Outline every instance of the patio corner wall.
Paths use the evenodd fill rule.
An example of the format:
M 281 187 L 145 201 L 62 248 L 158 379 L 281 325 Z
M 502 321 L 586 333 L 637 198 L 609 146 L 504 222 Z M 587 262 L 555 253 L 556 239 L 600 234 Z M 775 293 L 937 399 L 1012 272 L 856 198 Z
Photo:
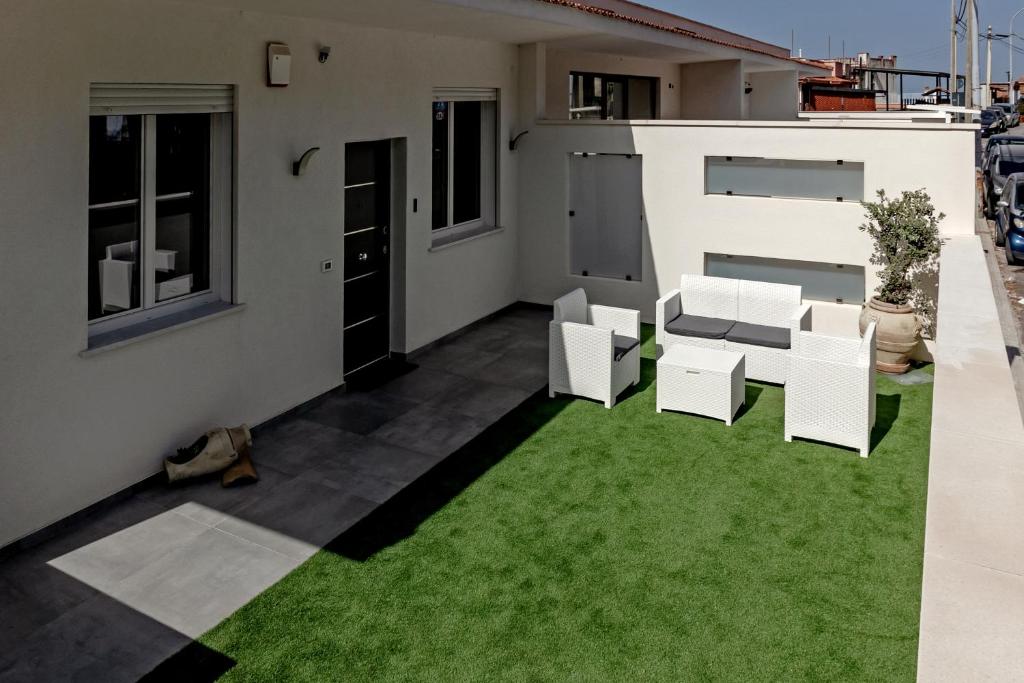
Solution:
M 574 287 L 585 287 L 595 302 L 640 309 L 645 320 L 652 321 L 657 296 L 677 286 L 680 273 L 703 273 L 707 253 L 728 254 L 860 266 L 866 268 L 865 294 L 875 289 L 875 267 L 870 265 L 871 240 L 857 228 L 864 220 L 864 209 L 855 201 L 842 202 L 715 195 L 705 194 L 705 158 L 709 156 L 738 156 L 794 159 L 863 161 L 866 199 L 881 187 L 891 194 L 924 187 L 930 192 L 938 209 L 947 215 L 941 226 L 945 235 L 970 235 L 974 229 L 974 129 L 970 126 L 940 123 L 816 121 L 728 121 L 568 122 L 540 121 L 520 148 L 519 267 L 520 299 L 547 304 Z M 569 261 L 569 156 L 576 152 L 638 154 L 643 156 L 644 245 L 642 277 L 629 281 L 570 275 Z M 849 333 L 860 307 L 832 304 L 818 305 L 815 317 L 835 333 Z

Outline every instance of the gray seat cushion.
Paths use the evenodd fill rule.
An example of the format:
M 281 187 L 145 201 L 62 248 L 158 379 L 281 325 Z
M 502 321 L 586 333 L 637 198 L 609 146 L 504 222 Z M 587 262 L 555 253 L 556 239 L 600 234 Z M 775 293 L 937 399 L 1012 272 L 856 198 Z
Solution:
M 671 334 L 708 339 L 724 339 L 736 322 L 730 320 L 681 314 L 665 325 L 665 330 Z
M 620 361 L 628 353 L 640 344 L 639 340 L 630 337 L 618 335 L 614 335 L 614 344 L 615 350 L 614 361 Z
M 791 349 L 791 334 L 789 329 L 738 322 L 733 327 L 726 336 L 726 340 L 735 343 L 781 349 Z

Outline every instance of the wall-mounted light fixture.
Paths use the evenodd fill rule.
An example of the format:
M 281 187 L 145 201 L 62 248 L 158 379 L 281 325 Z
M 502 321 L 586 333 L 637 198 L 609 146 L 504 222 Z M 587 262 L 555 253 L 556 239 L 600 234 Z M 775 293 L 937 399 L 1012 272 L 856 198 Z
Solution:
M 328 46 L 320 46 L 318 54 L 318 59 L 320 63 L 326 63 L 330 55 L 332 47 Z
M 530 132 L 528 130 L 524 130 L 517 135 L 512 138 L 509 143 L 509 151 L 516 151 L 518 146 L 519 140 Z
M 750 83 L 751 82 L 745 82 L 745 84 L 744 93 L 748 95 L 752 93 L 753 89 L 753 88 Z
M 300 176 L 305 174 L 308 165 L 311 159 L 320 151 L 320 147 L 312 147 L 305 151 L 299 159 L 293 163 L 292 171 L 294 176 Z

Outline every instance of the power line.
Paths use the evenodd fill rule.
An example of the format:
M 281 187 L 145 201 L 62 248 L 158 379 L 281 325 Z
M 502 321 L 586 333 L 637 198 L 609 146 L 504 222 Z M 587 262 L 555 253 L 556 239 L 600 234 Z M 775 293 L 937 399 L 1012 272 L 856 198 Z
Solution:
M 902 58 L 906 58 L 929 55 L 933 54 L 940 51 L 944 51 L 948 50 L 948 45 L 942 45 L 938 46 L 900 55 Z

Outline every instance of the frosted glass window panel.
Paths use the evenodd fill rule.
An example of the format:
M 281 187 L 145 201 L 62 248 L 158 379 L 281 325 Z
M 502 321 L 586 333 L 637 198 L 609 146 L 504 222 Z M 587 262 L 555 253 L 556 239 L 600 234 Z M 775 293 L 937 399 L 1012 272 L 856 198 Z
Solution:
M 570 156 L 570 266 L 572 274 L 638 281 L 642 280 L 643 226 L 642 159 L 639 155 L 580 154 Z
M 864 201 L 864 164 L 858 161 L 773 159 L 757 157 L 737 157 L 713 156 L 706 158 L 706 194 L 836 201 Z
M 865 267 L 843 264 L 837 264 L 708 253 L 705 259 L 705 274 L 711 276 L 802 286 L 803 299 L 810 300 L 862 304 L 865 300 Z

